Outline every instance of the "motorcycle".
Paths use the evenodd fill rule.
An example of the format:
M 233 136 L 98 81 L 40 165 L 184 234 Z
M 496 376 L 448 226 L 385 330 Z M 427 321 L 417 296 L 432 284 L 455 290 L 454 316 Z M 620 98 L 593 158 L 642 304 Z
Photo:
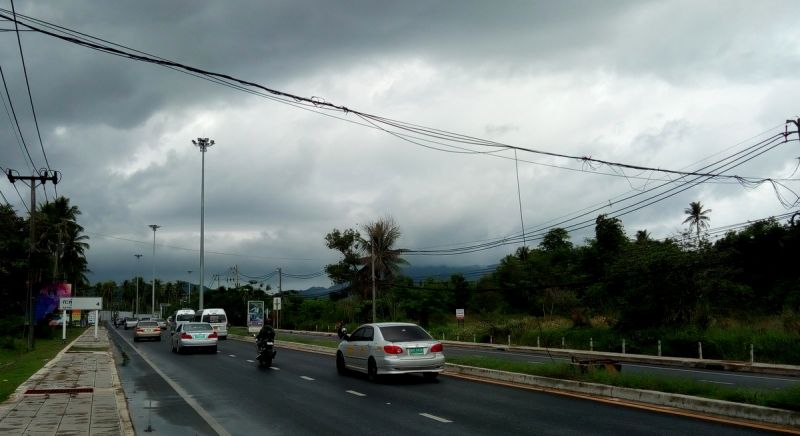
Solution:
M 265 367 L 269 367 L 272 365 L 272 361 L 276 355 L 277 352 L 274 348 L 274 341 L 266 340 L 257 341 L 257 346 L 258 354 L 256 358 L 260 366 Z

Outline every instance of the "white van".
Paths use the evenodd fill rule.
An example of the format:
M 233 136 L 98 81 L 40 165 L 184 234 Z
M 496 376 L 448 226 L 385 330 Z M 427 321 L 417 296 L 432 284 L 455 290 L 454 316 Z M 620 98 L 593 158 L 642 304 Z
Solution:
M 227 326 L 228 322 L 226 312 L 220 308 L 212 308 L 210 309 L 204 309 L 195 313 L 195 321 L 206 322 L 210 323 L 220 339 L 227 339 Z
M 182 323 L 194 321 L 195 315 L 195 311 L 192 309 L 180 309 L 175 312 L 171 318 L 170 325 L 170 331 L 175 331 Z

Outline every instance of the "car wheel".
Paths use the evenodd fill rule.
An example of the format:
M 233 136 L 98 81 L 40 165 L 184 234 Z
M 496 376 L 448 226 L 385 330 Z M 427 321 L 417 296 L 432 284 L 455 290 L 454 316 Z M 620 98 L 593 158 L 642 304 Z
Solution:
M 343 355 L 341 352 L 337 352 L 336 361 L 336 367 L 338 374 L 342 375 L 346 375 L 348 372 L 344 359 Z
M 176 348 L 174 343 L 171 343 L 171 351 L 172 353 L 176 353 Z
M 217 352 L 217 346 L 211 346 L 213 347 L 209 347 L 209 354 L 216 354 Z
M 435 381 L 437 378 L 439 374 L 440 373 L 434 372 L 424 372 L 423 375 L 425 379 L 431 381 Z
M 133 338 L 134 342 L 138 342 L 139 340 L 139 338 L 135 337 Z
M 161 342 L 161 338 L 159 335 L 157 338 L 158 343 L 159 342 Z
M 368 363 L 368 376 L 369 380 L 373 382 L 378 382 L 379 378 L 376 362 L 375 362 L 374 358 L 370 357 Z
M 181 347 L 179 343 L 176 346 L 178 355 L 179 354 L 183 354 L 184 352 L 183 348 Z

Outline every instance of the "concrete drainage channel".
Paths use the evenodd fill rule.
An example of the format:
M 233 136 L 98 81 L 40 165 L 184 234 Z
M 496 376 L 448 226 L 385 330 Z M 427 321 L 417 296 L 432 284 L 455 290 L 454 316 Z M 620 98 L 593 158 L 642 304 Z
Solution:
M 528 386 L 557 391 L 561 391 L 641 403 L 666 408 L 673 408 L 711 415 L 796 428 L 800 427 L 800 413 L 781 409 L 675 394 L 590 383 L 543 377 L 446 363 L 446 373 L 453 375 Z M 280 341 L 279 346 L 285 348 L 335 356 L 335 350 L 327 347 Z M 229 335 L 231 339 L 253 342 L 253 338 Z

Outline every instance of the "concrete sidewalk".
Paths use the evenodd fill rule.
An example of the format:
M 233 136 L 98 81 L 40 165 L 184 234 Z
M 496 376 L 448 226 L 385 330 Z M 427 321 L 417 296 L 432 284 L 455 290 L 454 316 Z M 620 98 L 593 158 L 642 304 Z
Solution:
M 0 405 L 0 435 L 29 435 L 33 436 L 58 435 L 119 435 L 130 436 L 135 435 L 122 388 L 113 359 L 108 333 L 104 327 L 99 327 L 98 338 L 94 338 L 94 327 L 87 329 L 82 335 L 70 344 L 16 390 L 9 399 Z

